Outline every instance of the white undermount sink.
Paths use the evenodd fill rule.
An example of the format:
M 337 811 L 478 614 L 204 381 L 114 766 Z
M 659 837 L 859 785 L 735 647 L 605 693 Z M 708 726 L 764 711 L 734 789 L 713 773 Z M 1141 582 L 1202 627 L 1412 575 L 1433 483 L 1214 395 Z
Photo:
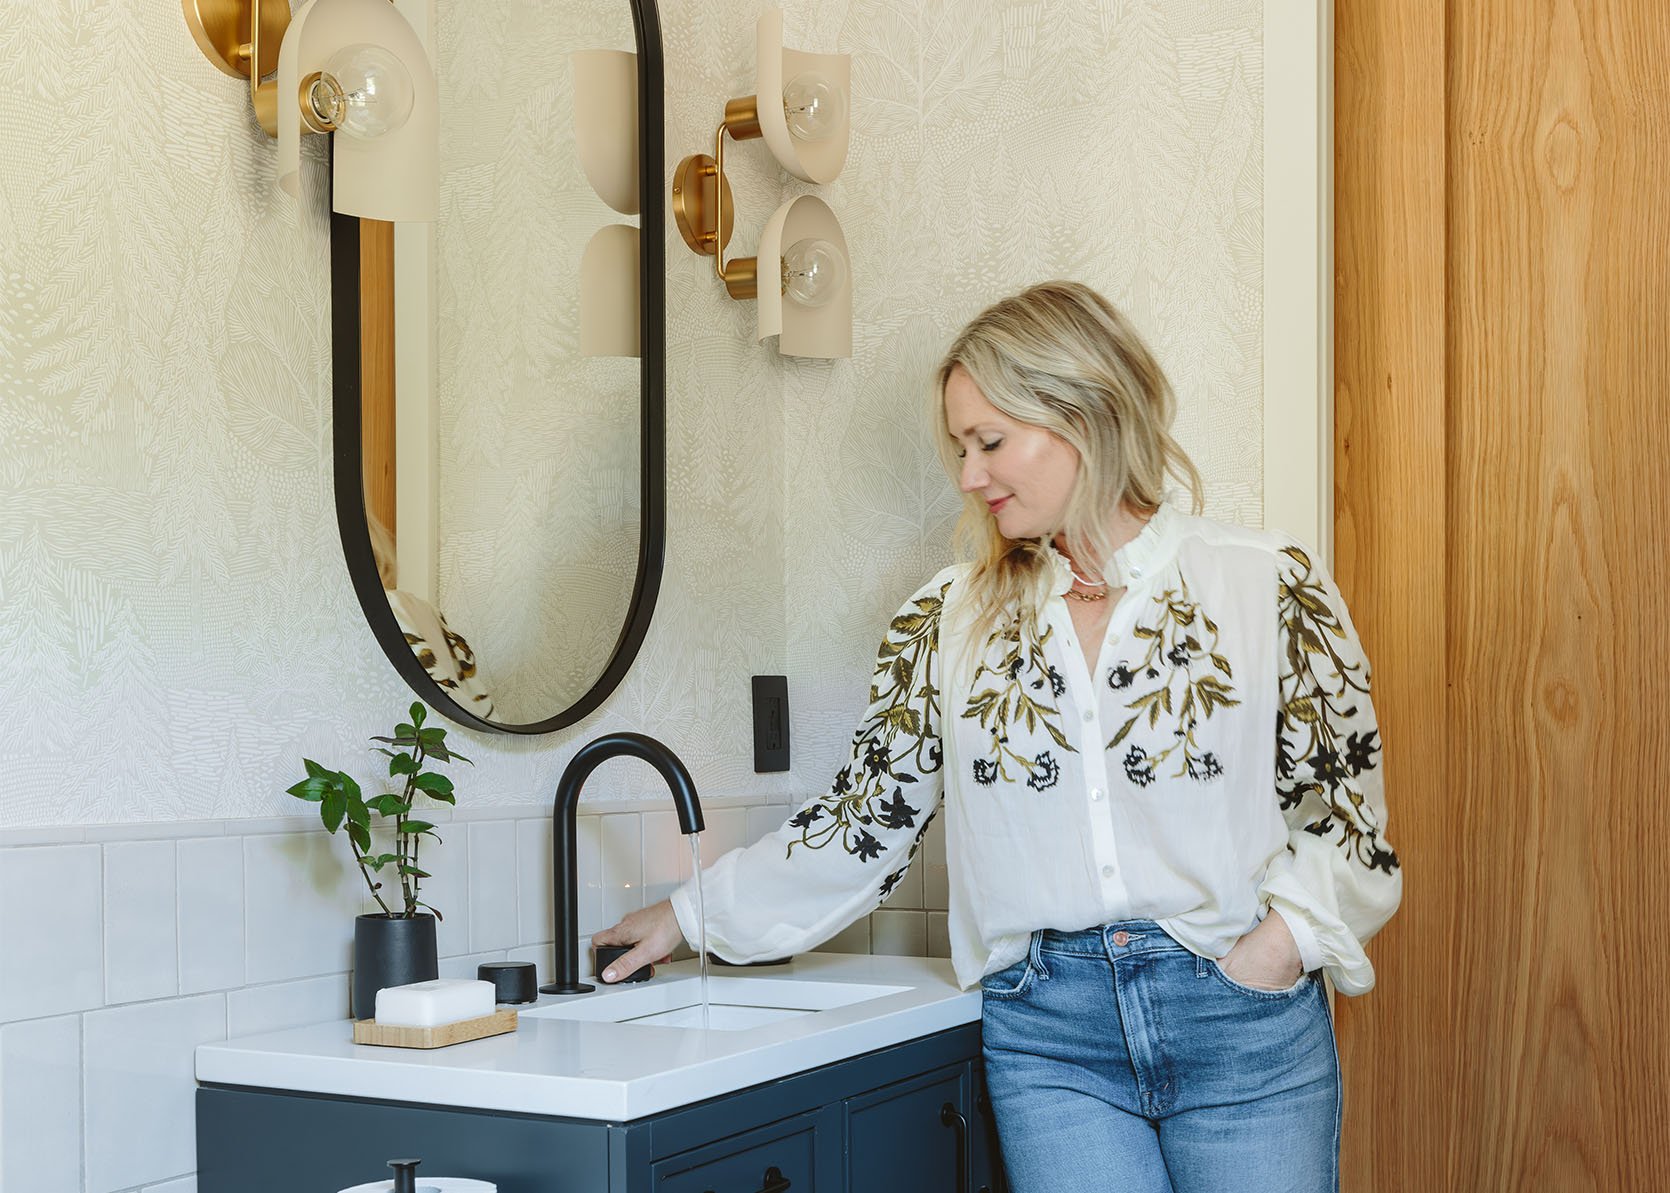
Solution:
M 618 987 L 569 1002 L 559 1002 L 519 1011 L 520 1018 L 544 1018 L 682 1028 L 707 1028 L 713 1030 L 742 1030 L 905 992 L 912 988 L 904 986 L 754 977 L 710 977 L 708 981 L 709 1009 L 705 1024 L 701 1004 L 701 983 L 699 977 L 684 977 L 669 981 L 630 987 Z

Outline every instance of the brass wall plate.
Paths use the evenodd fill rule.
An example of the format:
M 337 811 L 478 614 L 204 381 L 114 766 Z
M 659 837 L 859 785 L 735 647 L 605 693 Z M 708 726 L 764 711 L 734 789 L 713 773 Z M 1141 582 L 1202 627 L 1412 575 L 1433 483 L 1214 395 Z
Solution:
M 207 58 L 226 74 L 247 80 L 250 76 L 251 12 L 258 3 L 261 18 L 259 78 L 276 71 L 280 47 L 291 16 L 288 0 L 182 0 L 183 15 L 197 45 Z
M 694 154 L 682 159 L 675 172 L 672 189 L 672 210 L 679 230 L 686 244 L 697 253 L 713 255 L 730 240 L 733 232 L 735 207 L 728 183 L 718 177 L 715 159 L 707 154 Z M 718 194 L 716 186 L 724 186 L 724 223 L 722 240 L 714 236 Z

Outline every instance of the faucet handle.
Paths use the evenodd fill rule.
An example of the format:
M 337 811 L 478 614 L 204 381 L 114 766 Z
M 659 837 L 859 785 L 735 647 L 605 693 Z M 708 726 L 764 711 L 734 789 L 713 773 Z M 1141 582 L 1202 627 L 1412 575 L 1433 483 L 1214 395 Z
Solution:
M 601 975 L 607 967 L 632 950 L 630 946 L 593 946 L 594 962 L 594 973 Z M 645 981 L 652 977 L 654 970 L 652 965 L 644 965 L 615 984 Z

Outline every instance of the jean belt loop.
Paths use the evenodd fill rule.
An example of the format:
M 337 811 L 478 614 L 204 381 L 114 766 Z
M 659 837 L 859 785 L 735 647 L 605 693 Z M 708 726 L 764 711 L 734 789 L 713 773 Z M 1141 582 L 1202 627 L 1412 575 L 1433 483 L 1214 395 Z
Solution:
M 1049 979 L 1049 973 L 1042 961 L 1042 946 L 1045 934 L 1043 930 L 1036 930 L 1031 935 L 1028 958 L 1030 967 L 1038 978 L 1045 980 Z

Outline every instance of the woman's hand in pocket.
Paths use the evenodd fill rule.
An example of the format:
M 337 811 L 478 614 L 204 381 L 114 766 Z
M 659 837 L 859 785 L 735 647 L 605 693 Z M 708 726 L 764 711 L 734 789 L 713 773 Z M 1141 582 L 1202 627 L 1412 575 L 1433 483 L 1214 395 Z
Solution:
M 1234 982 L 1253 989 L 1272 991 L 1287 990 L 1295 985 L 1303 974 L 1299 951 L 1292 935 L 1279 912 L 1272 908 L 1262 921 L 1238 940 L 1229 952 L 1219 962 L 1220 969 Z

